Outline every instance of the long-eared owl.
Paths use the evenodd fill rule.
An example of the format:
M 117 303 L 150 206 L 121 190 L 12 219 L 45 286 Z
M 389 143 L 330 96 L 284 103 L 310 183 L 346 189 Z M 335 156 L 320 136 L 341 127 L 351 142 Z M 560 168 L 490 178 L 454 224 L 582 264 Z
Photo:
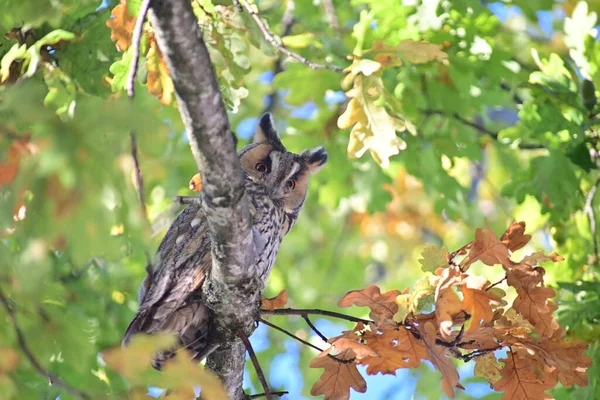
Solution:
M 211 269 L 211 239 L 206 218 L 200 204 L 191 204 L 186 207 L 169 228 L 158 249 L 155 258 L 139 291 L 140 308 L 124 334 L 123 345 L 127 344 L 133 334 L 142 333 L 170 332 L 178 336 L 181 347 L 186 347 L 196 358 L 206 346 L 212 316 L 202 300 L 201 288 Z M 275 129 L 270 114 L 265 114 L 260 120 L 252 143 L 242 148 L 238 153 L 245 179 L 245 188 L 249 201 L 256 258 L 254 263 L 265 282 L 275 261 L 282 239 L 292 228 L 304 203 L 310 177 L 324 166 L 328 155 L 322 147 L 304 151 L 300 154 L 289 153 L 281 142 Z M 160 369 L 164 361 L 172 356 L 176 348 L 158 353 L 153 360 L 153 367 Z

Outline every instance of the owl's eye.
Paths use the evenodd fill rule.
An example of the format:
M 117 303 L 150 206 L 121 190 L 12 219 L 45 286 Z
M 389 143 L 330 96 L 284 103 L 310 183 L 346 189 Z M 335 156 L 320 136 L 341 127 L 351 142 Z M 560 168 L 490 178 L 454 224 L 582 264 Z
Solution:
M 260 172 L 263 173 L 268 173 L 269 171 L 269 167 L 267 164 L 260 162 L 255 165 L 255 169 Z
M 296 181 L 292 179 L 291 179 L 286 182 L 287 189 L 293 189 L 291 190 L 295 189 L 296 183 Z

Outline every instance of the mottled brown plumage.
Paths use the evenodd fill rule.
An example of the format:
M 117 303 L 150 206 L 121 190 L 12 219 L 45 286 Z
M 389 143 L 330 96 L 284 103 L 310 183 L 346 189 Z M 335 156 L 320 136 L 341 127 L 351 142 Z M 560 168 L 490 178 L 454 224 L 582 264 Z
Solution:
M 172 332 L 179 336 L 180 344 L 197 356 L 206 346 L 211 322 L 210 312 L 202 301 L 201 288 L 211 268 L 211 239 L 206 218 L 200 204 L 193 204 L 186 207 L 171 225 L 159 247 L 153 265 L 139 290 L 140 308 L 126 331 L 123 344 L 127 344 L 133 334 L 142 333 Z M 265 282 L 275 261 L 282 239 L 293 226 L 304 203 L 311 174 L 316 172 L 327 162 L 327 154 L 322 147 L 296 154 L 288 152 L 281 142 L 273 126 L 270 114 L 265 114 L 261 119 L 252 143 L 241 149 L 238 153 L 245 178 L 245 189 L 250 203 L 255 259 L 261 278 Z M 171 357 L 176 349 L 169 349 L 156 355 L 152 365 L 159 369 L 165 360 Z

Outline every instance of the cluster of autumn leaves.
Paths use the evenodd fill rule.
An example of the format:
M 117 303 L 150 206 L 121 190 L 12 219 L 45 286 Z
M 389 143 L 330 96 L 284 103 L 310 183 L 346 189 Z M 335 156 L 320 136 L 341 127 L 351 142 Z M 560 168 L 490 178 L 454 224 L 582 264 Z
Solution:
M 324 395 L 326 399 L 349 399 L 350 389 L 366 392 L 366 383 L 356 365 L 365 365 L 367 374 L 394 374 L 398 369 L 419 367 L 422 360 L 429 360 L 442 375 L 442 388 L 448 397 L 454 398 L 456 388 L 462 389 L 453 359 L 476 362 L 475 373 L 489 381 L 494 390 L 504 392 L 504 399 L 551 399 L 545 391 L 560 383 L 566 387 L 587 385 L 586 370 L 592 362 L 584 353 L 587 348 L 586 342 L 564 340 L 565 330 L 561 328 L 553 315 L 558 306 L 550 300 L 557 293 L 544 285 L 544 269 L 537 264 L 547 261 L 558 262 L 563 258 L 554 253 L 547 255 L 540 251 L 516 261 L 511 260 L 512 253 L 525 245 L 532 236 L 524 234 L 525 222 L 512 223 L 500 239 L 489 228 L 477 229 L 475 240 L 453 253 L 430 246 L 423 252 L 422 268 L 430 274 L 405 291 L 391 290 L 383 293 L 374 285 L 347 293 L 339 302 L 340 307 L 358 306 L 370 308 L 369 319 L 359 323 L 351 330 L 329 340 L 332 346 L 321 353 L 309 365 L 313 368 L 325 368 L 321 377 L 312 388 L 311 395 Z M 500 266 L 504 271 L 504 279 L 492 285 L 486 278 L 466 272 L 476 260 L 491 267 Z M 517 292 L 510 308 L 504 298 L 509 295 L 497 287 L 501 283 Z

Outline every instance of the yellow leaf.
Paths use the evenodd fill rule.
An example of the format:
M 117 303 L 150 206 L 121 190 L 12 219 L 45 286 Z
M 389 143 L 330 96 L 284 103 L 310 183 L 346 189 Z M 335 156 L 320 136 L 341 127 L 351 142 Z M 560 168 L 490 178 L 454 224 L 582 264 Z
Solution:
M 175 335 L 165 334 L 157 334 L 152 336 L 144 335 L 138 335 L 134 336 L 128 346 L 123 348 L 119 346 L 115 347 L 103 352 L 102 357 L 110 368 L 118 372 L 133 383 L 144 383 L 144 373 L 150 371 L 152 367 L 151 362 L 154 355 L 157 351 L 172 348 L 177 343 Z
M 379 68 L 377 63 L 367 60 L 356 61 L 349 69 L 350 72 L 344 80 L 346 85 L 354 85 L 346 94 L 351 99 L 346 110 L 338 119 L 338 125 L 341 129 L 352 128 L 348 145 L 348 156 L 360 159 L 368 149 L 377 163 L 386 168 L 389 164 L 389 158 L 397 154 L 406 147 L 406 143 L 396 135 L 396 131 L 402 131 L 406 129 L 404 123 L 398 119 L 390 115 L 380 103 L 380 99 L 384 94 L 383 84 L 379 75 L 373 73 Z
M 318 41 L 315 40 L 315 34 L 308 32 L 303 34 L 284 36 L 282 39 L 284 46 L 292 48 L 305 48 L 313 44 L 318 45 L 315 47 L 320 47 Z
M 413 300 L 411 294 L 401 294 L 396 298 L 396 302 L 398 306 L 398 311 L 394 314 L 393 319 L 394 322 L 403 322 L 411 311 L 412 307 Z
M 117 42 L 117 49 L 120 51 L 126 51 L 131 45 L 131 40 L 136 20 L 136 18 L 128 14 L 126 4 L 117 4 L 110 13 L 114 18 L 109 18 L 106 23 L 107 27 L 109 27 L 111 31 L 110 39 Z
M 438 268 L 442 268 L 447 266 L 449 261 L 448 260 L 449 255 L 446 247 L 439 249 L 434 245 L 430 243 L 425 244 L 425 248 L 421 254 L 422 258 L 418 260 L 421 265 L 421 269 L 425 272 L 429 272 L 434 273 Z
M 177 353 L 175 358 L 166 362 L 162 372 L 158 381 L 158 386 L 176 390 L 177 397 L 170 398 L 186 399 L 195 398 L 195 394 L 193 390 L 194 386 L 201 386 L 202 399 L 209 400 L 222 400 L 228 398 L 220 380 L 210 371 L 192 361 L 189 352 L 182 350 Z
M 200 173 L 196 173 L 192 178 L 189 183 L 189 189 L 194 192 L 200 192 L 202 189 L 202 177 Z
M 493 385 L 498 381 L 501 377 L 500 371 L 501 367 L 493 353 L 489 353 L 484 356 L 476 358 L 475 361 L 474 374 L 483 378 L 489 382 Z
M 402 60 L 406 60 L 414 64 L 419 64 L 428 62 L 434 60 L 439 60 L 447 59 L 448 55 L 442 50 L 442 45 L 434 44 L 422 41 L 416 41 L 408 39 L 395 46 L 386 45 L 381 41 L 375 41 L 372 48 L 367 51 L 366 55 L 372 58 L 383 66 L 398 66 L 402 64 Z
M 146 64 L 148 72 L 147 80 L 148 90 L 159 99 L 163 105 L 167 105 L 171 104 L 175 90 L 173 82 L 169 74 L 168 68 L 164 59 L 161 54 L 155 39 L 153 37 L 149 42 L 149 50 L 146 57 Z

